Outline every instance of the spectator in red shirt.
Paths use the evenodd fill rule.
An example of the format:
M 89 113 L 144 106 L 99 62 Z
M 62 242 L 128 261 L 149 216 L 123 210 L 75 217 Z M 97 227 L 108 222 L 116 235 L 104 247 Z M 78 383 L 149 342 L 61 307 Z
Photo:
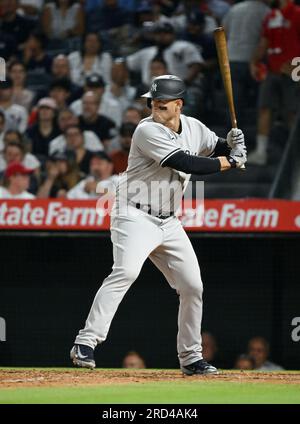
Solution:
M 131 144 L 132 136 L 136 128 L 135 124 L 129 122 L 127 123 L 123 123 L 120 129 L 120 141 L 121 149 L 112 152 L 111 157 L 113 163 L 114 169 L 113 173 L 116 174 L 122 173 L 126 170 L 128 163 L 128 157 Z
M 251 62 L 251 73 L 254 78 L 258 80 L 259 63 L 266 55 L 268 73 L 260 88 L 258 108 L 259 108 L 257 142 L 256 150 L 248 155 L 248 163 L 253 163 L 261 165 L 265 164 L 267 160 L 267 144 L 271 125 L 272 111 L 276 109 L 283 113 L 282 117 L 290 128 L 293 121 L 297 107 L 298 101 L 298 95 L 296 82 L 292 80 L 292 67 L 291 62 L 293 58 L 300 57 L 300 7 L 294 4 L 292 0 L 276 0 L 272 2 L 273 9 L 266 17 L 264 21 L 261 39 Z

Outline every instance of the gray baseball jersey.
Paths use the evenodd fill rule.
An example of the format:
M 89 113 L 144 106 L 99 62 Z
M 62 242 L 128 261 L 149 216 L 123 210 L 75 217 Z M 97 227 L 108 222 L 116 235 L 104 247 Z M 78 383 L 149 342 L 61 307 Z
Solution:
M 191 175 L 167 167 L 163 167 L 164 162 L 172 155 L 180 150 L 192 155 L 205 156 L 210 156 L 214 151 L 218 138 L 215 133 L 198 120 L 194 118 L 181 115 L 181 121 L 182 129 L 180 133 L 175 132 L 163 125 L 154 121 L 151 116 L 142 120 L 139 124 L 134 133 L 128 161 L 128 166 L 126 171 L 120 179 L 117 191 L 117 204 L 119 202 L 139 204 L 161 213 L 175 212 L 180 205 L 181 199 Z M 172 190 L 167 189 L 172 185 Z

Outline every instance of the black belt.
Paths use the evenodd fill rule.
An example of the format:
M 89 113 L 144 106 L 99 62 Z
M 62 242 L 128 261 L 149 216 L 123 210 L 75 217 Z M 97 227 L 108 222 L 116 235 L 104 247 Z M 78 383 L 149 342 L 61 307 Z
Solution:
M 163 220 L 168 218 L 172 216 L 174 216 L 174 212 L 170 212 L 166 215 L 162 214 L 155 215 L 154 212 L 149 205 L 142 205 L 139 203 L 135 203 L 137 204 L 132 203 L 132 205 L 138 209 L 139 209 L 149 214 L 150 215 Z

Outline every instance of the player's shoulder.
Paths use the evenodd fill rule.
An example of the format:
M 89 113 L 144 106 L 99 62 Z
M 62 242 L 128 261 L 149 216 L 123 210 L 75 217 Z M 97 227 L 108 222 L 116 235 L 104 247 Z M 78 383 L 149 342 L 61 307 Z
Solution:
M 203 128 L 207 128 L 205 124 L 199 120 L 193 117 L 187 116 L 183 114 L 181 114 L 181 119 L 183 124 L 185 124 L 190 127 L 200 128 L 205 129 Z
M 149 117 L 142 119 L 138 125 L 135 131 L 135 135 L 153 136 L 154 135 L 158 132 L 162 133 L 163 132 L 167 133 L 167 128 L 163 125 L 154 121 L 150 115 Z

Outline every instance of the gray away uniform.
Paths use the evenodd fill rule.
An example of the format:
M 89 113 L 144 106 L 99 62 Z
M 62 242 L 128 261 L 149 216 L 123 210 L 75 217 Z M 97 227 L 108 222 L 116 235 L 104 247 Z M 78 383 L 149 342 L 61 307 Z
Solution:
M 126 172 L 120 178 L 113 212 L 111 218 L 111 238 L 113 245 L 114 262 L 111 274 L 104 281 L 96 295 L 84 328 L 78 334 L 75 343 L 94 347 L 106 339 L 111 322 L 121 301 L 129 288 L 138 276 L 145 260 L 149 257 L 156 267 L 161 271 L 172 288 L 176 290 L 179 296 L 179 306 L 177 347 L 180 364 L 186 366 L 202 358 L 201 335 L 202 305 L 202 294 L 203 288 L 198 261 L 190 241 L 179 220 L 176 216 L 176 211 L 180 204 L 182 194 L 191 176 L 163 166 L 165 160 L 180 150 L 197 156 L 211 156 L 219 138 L 201 122 L 193 118 L 181 115 L 182 132 L 179 134 L 156 122 L 150 117 L 141 121 L 134 133 Z M 155 190 L 149 194 L 153 181 L 166 184 L 176 183 L 177 188 L 170 193 L 167 189 L 159 194 Z M 153 215 L 166 215 L 171 211 L 175 214 L 164 219 Z M 152 216 L 144 210 L 151 208 Z M 135 208 L 138 203 L 140 208 Z

